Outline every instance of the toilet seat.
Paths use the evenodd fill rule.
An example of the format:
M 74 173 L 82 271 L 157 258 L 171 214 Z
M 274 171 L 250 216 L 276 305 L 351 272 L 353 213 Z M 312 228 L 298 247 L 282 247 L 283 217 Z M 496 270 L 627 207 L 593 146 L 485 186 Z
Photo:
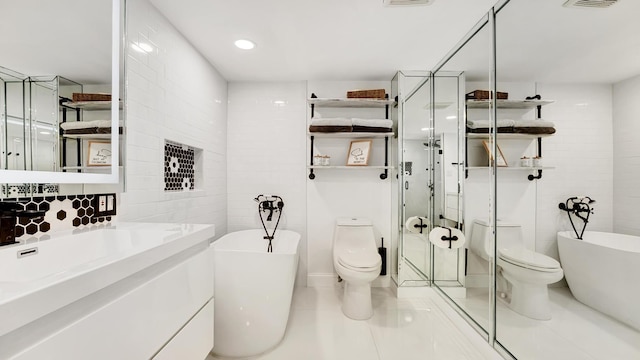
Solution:
M 516 248 L 503 248 L 499 249 L 499 255 L 500 259 L 508 263 L 525 268 L 537 271 L 546 272 L 555 272 L 561 269 L 560 265 L 558 261 L 548 256 L 526 249 L 522 247 Z
M 338 263 L 343 266 L 347 268 L 359 271 L 371 271 L 377 269 L 381 264 L 381 259 L 378 253 L 370 252 L 346 252 L 338 255 Z

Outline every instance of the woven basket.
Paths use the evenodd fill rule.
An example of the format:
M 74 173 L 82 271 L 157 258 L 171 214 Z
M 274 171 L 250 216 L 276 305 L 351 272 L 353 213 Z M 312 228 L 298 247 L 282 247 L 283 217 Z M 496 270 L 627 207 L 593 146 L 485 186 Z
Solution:
M 476 90 L 466 94 L 466 99 L 469 100 L 487 100 L 493 97 L 491 92 L 487 90 Z M 503 100 L 507 100 L 508 98 L 508 93 L 504 92 L 497 92 L 497 99 Z
M 381 99 L 385 99 L 385 89 L 372 89 L 370 90 L 356 90 L 348 91 L 347 94 L 347 98 L 364 98 Z
M 74 102 L 93 101 L 111 101 L 111 94 L 99 93 L 73 93 L 72 98 Z

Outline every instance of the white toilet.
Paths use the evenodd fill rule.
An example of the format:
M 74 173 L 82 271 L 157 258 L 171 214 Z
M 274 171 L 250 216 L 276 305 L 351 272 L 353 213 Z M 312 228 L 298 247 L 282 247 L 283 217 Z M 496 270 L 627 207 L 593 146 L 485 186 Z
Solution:
M 526 249 L 523 244 L 521 225 L 498 221 L 496 230 L 498 242 L 497 279 L 497 286 L 498 298 L 502 300 L 514 311 L 532 319 L 543 320 L 551 320 L 551 311 L 548 296 L 547 285 L 562 280 L 563 272 L 558 261 L 548 256 Z M 471 251 L 488 261 L 493 257 L 493 238 L 488 221 L 478 219 L 474 221 L 469 247 Z
M 333 241 L 333 257 L 335 270 L 345 283 L 342 307 L 343 312 L 347 317 L 357 320 L 365 320 L 370 318 L 373 314 L 371 298 L 371 282 L 380 275 L 382 261 L 377 249 L 371 220 L 359 218 L 337 218 Z

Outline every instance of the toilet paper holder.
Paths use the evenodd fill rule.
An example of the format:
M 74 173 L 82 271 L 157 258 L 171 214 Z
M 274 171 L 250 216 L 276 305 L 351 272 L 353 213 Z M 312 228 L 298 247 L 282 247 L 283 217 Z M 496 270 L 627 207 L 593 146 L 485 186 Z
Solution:
M 440 227 L 448 230 L 449 234 L 449 236 L 444 236 L 446 235 L 441 236 L 441 240 L 445 241 L 449 241 L 449 249 L 453 248 L 451 247 L 452 241 L 457 241 L 458 239 L 458 237 L 452 234 L 452 230 L 450 229 L 452 228 L 439 226 Z
M 420 220 L 420 224 L 414 224 L 414 228 L 419 228 L 420 234 L 422 234 L 424 228 L 428 228 L 429 225 L 424 223 L 422 218 L 420 217 L 417 218 Z

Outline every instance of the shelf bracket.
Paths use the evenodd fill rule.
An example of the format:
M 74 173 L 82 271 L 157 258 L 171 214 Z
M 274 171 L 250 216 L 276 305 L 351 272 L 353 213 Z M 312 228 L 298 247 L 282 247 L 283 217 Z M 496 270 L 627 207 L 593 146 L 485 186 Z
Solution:
M 384 164 L 385 166 L 384 173 L 380 174 L 380 178 L 381 180 L 385 180 L 388 176 L 388 147 L 389 137 L 387 136 L 383 139 L 385 139 L 385 160 Z
M 313 166 L 314 152 L 314 138 L 316 138 L 312 135 L 311 137 L 310 135 L 310 143 L 311 141 L 310 148 L 310 165 Z M 315 178 L 314 169 L 312 168 L 309 169 L 309 174 L 308 176 L 310 180 L 316 179 Z
M 529 174 L 528 176 L 528 180 L 531 181 L 538 179 L 541 179 L 542 175 L 542 170 L 538 169 L 540 170 L 537 170 L 538 174 L 537 176 L 532 174 Z

